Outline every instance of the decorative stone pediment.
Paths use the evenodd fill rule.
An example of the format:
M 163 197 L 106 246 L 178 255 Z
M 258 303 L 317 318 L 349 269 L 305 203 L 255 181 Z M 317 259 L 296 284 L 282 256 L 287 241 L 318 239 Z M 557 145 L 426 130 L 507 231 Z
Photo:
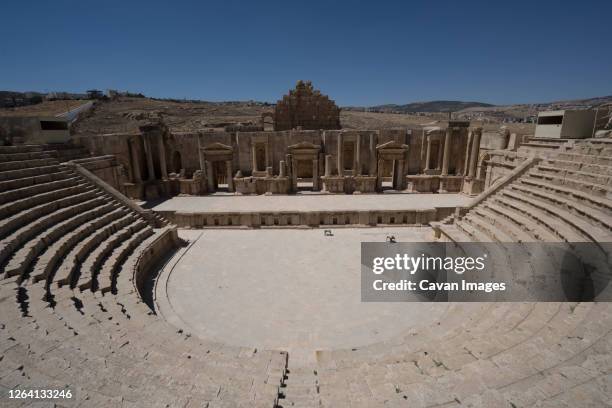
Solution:
M 392 141 L 394 140 L 379 145 L 375 148 L 379 151 L 407 151 L 408 149 L 408 145 L 397 142 L 398 141 Z
M 210 144 L 202 148 L 205 152 L 214 152 L 219 151 L 224 152 L 233 151 L 232 147 L 221 143 L 220 142 L 216 142 L 211 144 Z
M 320 145 L 316 145 L 312 143 L 304 141 L 303 141 L 296 144 L 288 146 L 288 150 L 289 150 L 293 153 L 317 153 L 320 151 L 321 147 Z
M 405 154 L 408 150 L 409 146 L 395 141 L 390 141 L 379 145 L 376 147 L 379 157 L 385 160 L 399 160 L 404 159 Z
M 202 148 L 204 155 L 207 160 L 230 160 L 233 155 L 233 147 L 223 144 L 219 142 L 215 142 L 206 146 Z
M 438 126 L 428 126 L 423 128 L 425 134 L 428 135 L 435 135 L 442 134 L 443 132 L 442 128 Z
M 290 150 L 305 150 L 309 149 L 318 151 L 321 150 L 321 145 L 316 145 L 316 144 L 304 141 L 304 142 L 297 143 L 288 147 L 286 147 Z

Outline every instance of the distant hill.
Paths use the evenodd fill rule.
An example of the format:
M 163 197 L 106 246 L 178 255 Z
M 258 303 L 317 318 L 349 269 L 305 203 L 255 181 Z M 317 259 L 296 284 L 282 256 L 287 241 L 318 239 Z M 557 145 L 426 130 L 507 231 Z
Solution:
M 438 118 L 447 112 L 453 112 L 454 119 L 473 120 L 478 120 L 486 122 L 533 122 L 540 111 L 567 109 L 591 109 L 601 105 L 612 103 L 612 95 L 591 98 L 534 103 L 506 105 L 495 105 L 479 102 L 443 101 L 416 102 L 407 104 L 388 104 L 365 107 L 342 107 L 343 111 L 425 115 Z
M 400 105 L 396 104 L 392 104 L 378 105 L 365 108 L 359 107 L 349 107 L 343 109 L 352 110 L 365 110 L 373 112 L 396 113 L 438 112 L 453 112 L 469 108 L 493 107 L 495 105 L 479 102 L 473 102 L 453 101 L 442 100 L 438 101 L 417 102 Z
M 454 116 L 460 119 L 477 120 L 497 120 L 506 122 L 509 121 L 534 121 L 539 112 L 553 110 L 576 109 L 592 109 L 602 105 L 612 103 L 612 96 L 603 96 L 590 98 L 526 104 L 518 104 L 502 106 L 498 105 L 490 107 L 474 107 L 468 108 L 455 112 Z

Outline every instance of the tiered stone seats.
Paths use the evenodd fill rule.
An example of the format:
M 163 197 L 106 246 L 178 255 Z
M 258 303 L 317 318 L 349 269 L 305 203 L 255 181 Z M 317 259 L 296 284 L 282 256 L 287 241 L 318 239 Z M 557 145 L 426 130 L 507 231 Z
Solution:
M 389 341 L 360 348 L 318 352 L 314 367 L 290 367 L 280 406 L 312 407 L 356 406 L 429 407 L 438 406 L 509 407 L 556 406 L 582 406 L 587 398 L 595 406 L 606 406 L 609 400 L 609 374 L 612 367 L 612 311 L 606 304 L 588 303 L 507 303 L 452 304 L 443 317 Z M 588 384 L 588 396 L 574 391 L 574 387 L 584 387 Z
M 171 226 L 153 230 L 142 217 L 112 199 L 69 170 L 64 177 L 14 188 L 26 188 L 74 178 L 73 183 L 84 183 L 83 191 L 93 195 L 44 210 L 46 215 L 99 197 L 101 201 L 87 211 L 101 211 L 97 217 L 87 218 L 85 210 L 61 220 L 65 223 L 78 216 L 86 217 L 59 236 L 49 233 L 62 223 L 35 224 L 38 219 L 23 215 L 7 227 L 0 239 L 20 239 L 17 244 L 2 246 L 8 266 L 30 241 L 46 233 L 43 247 L 36 247 L 29 263 L 20 267 L 18 274 L 0 281 L 0 387 L 5 388 L 71 388 L 76 397 L 71 401 L 57 401 L 60 406 L 303 407 L 546 407 L 609 406 L 612 381 L 612 308 L 605 303 L 449 303 L 441 316 L 386 341 L 362 347 L 317 351 L 311 363 L 293 366 L 286 353 L 234 347 L 196 338 L 158 318 L 139 296 L 135 279 L 141 255 Z M 457 242 L 569 241 L 574 242 L 610 239 L 610 199 L 600 191 L 547 178 L 545 183 L 540 175 L 571 170 L 592 173 L 588 182 L 604 186 L 608 169 L 596 156 L 609 147 L 602 142 L 588 141 L 543 162 L 485 200 L 455 223 L 439 225 L 445 234 Z M 11 217 L 46 204 L 34 201 L 11 213 Z M 56 191 L 50 186 L 28 190 L 33 196 Z M 19 200 L 28 197 L 28 192 L 11 193 Z M 34 232 L 14 233 L 30 224 Z M 72 197 L 57 195 L 56 202 Z M 56 190 L 68 188 L 60 182 Z
M 146 223 L 141 220 L 135 220 L 132 223 L 115 232 L 102 242 L 95 250 L 90 253 L 88 257 L 84 259 L 81 269 L 81 275 L 77 286 L 82 290 L 89 289 L 95 286 L 94 282 L 97 278 L 98 271 L 102 269 L 105 258 L 113 259 L 112 254 L 115 249 L 120 248 L 125 241 L 129 242 L 130 237 L 134 236 L 139 237 L 140 232 L 146 228 Z M 118 249 L 117 253 L 121 252 Z
M 612 144 L 607 141 L 591 139 L 583 142 L 577 142 L 556 154 L 546 158 L 536 166 L 497 193 L 488 198 L 467 214 L 465 218 L 456 222 L 452 228 L 446 225 L 439 226 L 451 240 L 465 239 L 466 234 L 474 240 L 476 234 L 483 233 L 493 240 L 526 242 L 533 241 L 596 242 L 609 242 L 612 237 L 612 180 Z M 476 226 L 475 219 L 485 218 L 486 222 Z M 464 235 L 457 235 L 455 230 L 463 230 Z
M 560 139 L 542 138 L 530 137 L 529 139 L 522 143 L 519 147 L 518 151 L 521 153 L 526 153 L 537 152 L 541 154 L 554 154 L 558 150 L 562 148 L 568 141 L 568 139 Z
M 315 366 L 296 369 L 296 379 L 290 361 L 285 398 L 280 401 L 281 406 L 374 406 L 507 407 L 606 406 L 610 404 L 610 374 L 612 370 L 612 310 L 607 303 L 480 303 L 476 304 L 451 304 L 443 317 L 389 341 L 360 348 L 317 352 Z M 609 242 L 612 237 L 612 202 L 606 191 L 612 168 L 601 154 L 611 155 L 612 143 L 601 141 L 585 141 L 542 162 L 468 211 L 460 220 L 437 225 L 445 237 L 456 242 Z M 587 183 L 587 187 L 567 180 L 571 177 Z
M 70 167 L 61 165 L 53 154 L 36 145 L 16 148 L 0 148 L 0 277 L 0 328 L 0 391 L 17 388 L 70 388 L 74 394 L 73 400 L 55 400 L 60 406 L 144 406 L 274 407 L 285 372 L 287 355 L 283 352 L 231 347 L 196 339 L 160 319 L 142 301 L 134 283 L 138 263 L 142 254 L 175 227 L 169 225 L 157 230 L 139 213 Z M 31 404 L 32 400 L 21 400 L 14 405 Z

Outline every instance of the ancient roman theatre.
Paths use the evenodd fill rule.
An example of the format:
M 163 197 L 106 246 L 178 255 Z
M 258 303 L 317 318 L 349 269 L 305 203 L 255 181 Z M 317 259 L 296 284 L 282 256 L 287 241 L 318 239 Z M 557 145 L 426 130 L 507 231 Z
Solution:
M 227 124 L 222 128 L 177 132 L 160 117 L 139 123 L 138 130 L 112 133 L 75 133 L 67 143 L 47 143 L 19 138 L 0 148 L 0 392 L 18 387 L 71 389 L 75 396 L 54 406 L 149 407 L 510 407 L 609 406 L 612 402 L 612 309 L 607 286 L 590 294 L 578 282 L 570 302 L 363 302 L 361 295 L 361 243 L 501 243 L 567 243 L 586 264 L 608 261 L 612 230 L 612 139 L 608 130 L 595 128 L 589 137 L 556 137 L 513 134 L 504 128 L 490 132 L 466 120 L 454 118 L 416 128 L 342 129 L 337 104 L 305 81 L 301 81 L 262 116 L 259 124 Z M 552 284 L 547 276 L 515 276 L 516 280 Z M 582 255 L 575 243 L 590 244 L 596 251 L 592 258 Z M 593 270 L 588 280 L 601 285 L 609 276 Z M 39 406 L 10 400 L 6 406 Z

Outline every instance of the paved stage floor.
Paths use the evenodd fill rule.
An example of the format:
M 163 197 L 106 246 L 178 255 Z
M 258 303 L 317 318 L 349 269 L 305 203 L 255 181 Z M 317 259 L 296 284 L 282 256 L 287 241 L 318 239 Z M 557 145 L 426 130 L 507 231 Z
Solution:
M 262 195 L 251 196 L 231 195 L 195 196 L 174 197 L 152 207 L 156 211 L 207 212 L 253 212 L 276 211 L 340 211 L 363 210 L 389 210 L 430 209 L 436 207 L 466 206 L 473 199 L 461 194 L 367 194 L 347 195 L 305 194 L 303 195 L 274 195 L 270 196 Z
M 288 350 L 295 365 L 300 359 L 306 366 L 316 350 L 358 347 L 390 339 L 412 328 L 429 325 L 448 310 L 449 303 L 361 303 L 360 280 L 360 242 L 365 241 L 383 241 L 391 233 L 400 241 L 430 241 L 432 232 L 430 227 L 396 227 L 390 228 L 333 228 L 334 237 L 326 237 L 322 229 L 218 230 L 180 230 L 180 236 L 190 240 L 193 245 L 176 254 L 161 272 L 156 289 L 156 300 L 159 311 L 168 321 L 198 336 L 231 345 Z

